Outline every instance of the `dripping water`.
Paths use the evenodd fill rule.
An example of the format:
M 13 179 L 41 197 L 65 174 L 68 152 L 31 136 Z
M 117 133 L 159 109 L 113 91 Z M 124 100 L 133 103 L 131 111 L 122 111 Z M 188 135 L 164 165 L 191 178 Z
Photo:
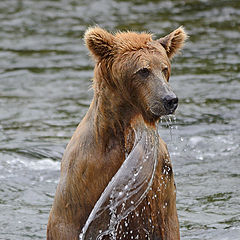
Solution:
M 171 139 L 172 142 L 173 139 L 173 132 L 174 130 L 178 130 L 177 123 L 176 125 L 177 121 L 176 116 L 174 115 L 165 115 L 167 116 L 162 116 L 160 119 L 160 125 L 162 126 L 166 126 L 169 130 L 170 135 Z

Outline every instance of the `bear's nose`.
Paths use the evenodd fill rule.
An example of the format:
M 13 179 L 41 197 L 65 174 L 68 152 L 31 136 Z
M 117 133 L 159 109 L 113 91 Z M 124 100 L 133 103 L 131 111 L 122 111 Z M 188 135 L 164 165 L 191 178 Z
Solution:
M 178 99 L 175 95 L 169 96 L 171 95 L 167 95 L 167 96 L 163 98 L 163 102 L 165 110 L 167 111 L 167 114 L 172 114 L 176 109 L 178 105 Z

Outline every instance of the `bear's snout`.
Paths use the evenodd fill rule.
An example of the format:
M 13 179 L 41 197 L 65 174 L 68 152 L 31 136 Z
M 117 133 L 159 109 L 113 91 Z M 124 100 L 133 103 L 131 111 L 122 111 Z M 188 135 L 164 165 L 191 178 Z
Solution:
M 176 95 L 174 94 L 172 95 L 168 95 L 163 98 L 163 104 L 165 109 L 168 115 L 169 114 L 175 113 L 174 112 L 176 109 L 178 105 L 178 99 Z

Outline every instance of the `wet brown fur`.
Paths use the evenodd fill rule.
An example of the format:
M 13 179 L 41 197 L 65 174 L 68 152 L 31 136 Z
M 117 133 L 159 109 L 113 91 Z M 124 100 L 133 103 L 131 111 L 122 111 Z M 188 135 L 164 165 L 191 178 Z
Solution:
M 77 128 L 64 153 L 61 165 L 61 175 L 48 223 L 47 240 L 70 240 L 79 239 L 79 234 L 96 202 L 107 185 L 125 160 L 125 153 L 130 152 L 134 141 L 134 136 L 132 126 L 133 119 L 138 118 L 145 122 L 149 127 L 153 127 L 159 117 L 153 115 L 150 111 L 151 96 L 150 83 L 144 87 L 144 82 L 139 81 L 138 70 L 144 67 L 149 68 L 155 75 L 162 78 L 161 68 L 168 66 L 168 76 L 165 76 L 166 83 L 170 75 L 170 60 L 181 47 L 187 36 L 181 27 L 167 36 L 156 41 L 152 41 L 152 35 L 145 33 L 140 34 L 133 32 L 118 33 L 114 35 L 100 28 L 96 27 L 88 30 L 85 34 L 85 42 L 96 62 L 94 73 L 94 98 L 86 115 Z M 135 237 L 139 234 L 139 239 L 147 239 L 146 235 L 153 239 L 168 239 L 175 240 L 179 239 L 179 228 L 176 207 L 176 195 L 171 163 L 165 143 L 160 139 L 158 150 L 158 163 L 151 191 L 147 195 L 140 205 L 127 217 L 129 222 L 128 227 L 121 223 L 121 229 L 128 231 L 132 230 Z M 118 238 L 130 239 L 130 235 L 122 237 L 118 231 Z M 139 216 L 132 219 L 132 215 Z

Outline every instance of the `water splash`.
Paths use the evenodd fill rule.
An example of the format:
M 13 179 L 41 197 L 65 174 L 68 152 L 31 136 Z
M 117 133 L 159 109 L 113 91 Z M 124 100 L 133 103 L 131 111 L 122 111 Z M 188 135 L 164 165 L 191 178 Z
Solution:
M 104 236 L 109 236 L 111 240 L 115 240 L 117 235 L 117 230 L 122 219 L 126 218 L 141 202 L 150 190 L 155 173 L 157 162 L 157 148 L 159 140 L 158 131 L 148 127 L 142 123 L 138 124 L 134 127 L 135 137 L 135 142 L 132 150 L 125 160 L 121 167 L 112 179 L 95 205 L 80 235 L 80 240 L 89 239 L 96 239 L 100 240 L 104 238 Z M 126 221 L 125 224 L 129 224 Z

